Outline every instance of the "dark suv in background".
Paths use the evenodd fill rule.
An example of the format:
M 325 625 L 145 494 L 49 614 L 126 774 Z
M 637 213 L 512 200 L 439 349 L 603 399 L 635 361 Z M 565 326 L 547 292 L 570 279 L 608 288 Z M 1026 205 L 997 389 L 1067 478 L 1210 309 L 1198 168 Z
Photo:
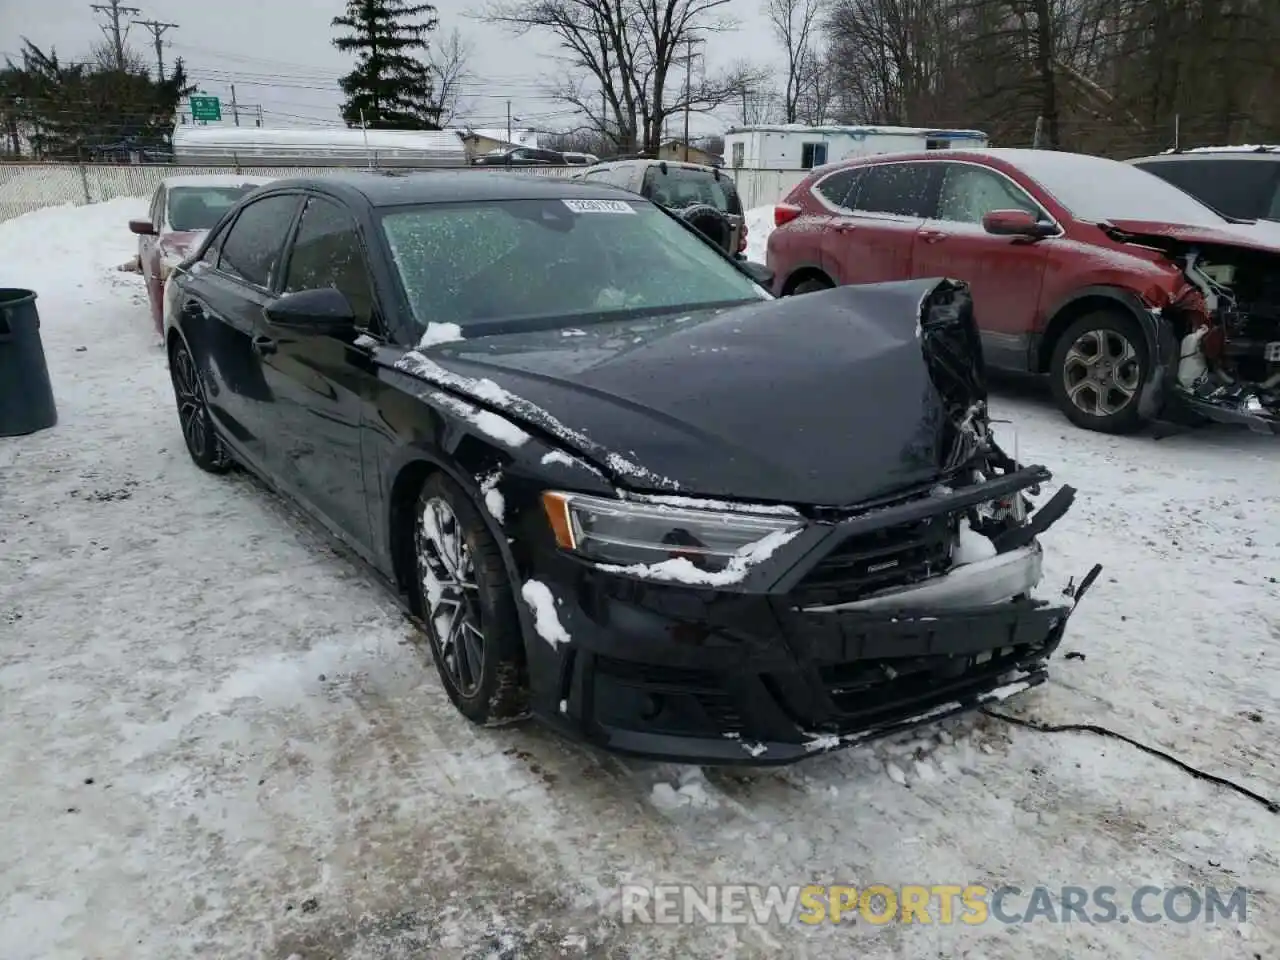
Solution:
M 604 183 L 634 192 L 680 216 L 732 255 L 742 258 L 747 247 L 747 230 L 743 207 L 733 179 L 716 167 L 693 163 L 646 158 L 626 158 L 598 163 L 572 174 L 572 178 Z
M 1187 192 L 1225 216 L 1247 220 L 1267 219 L 1280 221 L 1280 146 L 1253 147 L 1207 147 L 1129 160 L 1132 164 Z
M 473 166 L 523 167 L 535 166 L 550 167 L 570 165 L 563 154 L 557 151 L 528 147 L 518 147 L 513 149 L 492 151 L 471 161 Z

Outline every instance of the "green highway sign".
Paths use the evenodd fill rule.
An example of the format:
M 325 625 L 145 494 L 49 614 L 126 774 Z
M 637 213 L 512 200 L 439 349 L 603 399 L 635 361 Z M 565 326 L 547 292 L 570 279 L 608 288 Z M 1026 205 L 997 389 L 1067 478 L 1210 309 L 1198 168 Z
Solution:
M 190 96 L 189 101 L 193 121 L 220 121 L 222 117 L 219 98 L 212 96 Z

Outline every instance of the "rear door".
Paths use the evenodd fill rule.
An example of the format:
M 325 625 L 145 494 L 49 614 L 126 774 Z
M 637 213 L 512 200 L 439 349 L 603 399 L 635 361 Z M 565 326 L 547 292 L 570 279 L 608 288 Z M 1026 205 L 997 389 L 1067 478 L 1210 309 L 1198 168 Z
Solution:
M 934 165 L 926 162 L 901 161 L 870 164 L 862 167 L 855 189 L 845 202 L 852 213 L 835 217 L 824 239 L 824 255 L 835 271 L 833 277 L 841 284 L 884 282 L 912 278 L 912 257 L 915 238 L 932 206 L 932 196 L 936 194 Z
M 999 171 L 971 162 L 938 161 L 931 164 L 942 172 L 935 210 L 916 235 L 911 271 L 914 278 L 947 277 L 968 283 L 973 297 L 975 320 L 981 332 L 985 352 L 992 365 L 1026 370 L 1031 335 L 1036 328 L 1040 294 L 1051 245 L 1060 242 L 1054 238 L 1036 240 L 987 234 L 981 221 L 989 211 L 1013 209 L 1024 210 L 1050 224 L 1053 218 L 1023 188 Z
M 262 471 L 270 472 L 266 455 L 276 418 L 272 407 L 276 399 L 263 376 L 263 347 L 268 341 L 264 309 L 273 299 L 272 288 L 277 282 L 285 241 L 293 225 L 302 197 L 297 193 L 273 194 L 245 205 L 220 241 L 216 263 L 191 290 L 198 291 L 198 304 L 183 307 L 188 311 L 196 308 L 202 315 L 203 343 L 193 345 L 207 365 L 209 410 L 240 454 Z
M 148 217 L 156 232 L 156 236 L 139 236 L 139 256 L 140 266 L 149 292 L 158 302 L 160 280 L 159 275 L 160 262 L 159 251 L 159 235 L 165 230 L 166 190 L 163 184 L 156 189 L 151 202 Z
M 354 337 L 341 338 L 271 327 L 265 328 L 273 344 L 263 358 L 266 381 L 275 400 L 278 428 L 267 456 L 282 486 L 359 546 L 369 546 L 370 533 L 361 445 L 364 402 L 372 398 L 377 383 L 369 346 L 356 346 Z M 307 201 L 285 264 L 283 294 L 333 287 L 344 294 L 356 313 L 359 331 L 381 339 L 381 326 L 365 250 L 354 215 L 331 198 L 312 196 Z

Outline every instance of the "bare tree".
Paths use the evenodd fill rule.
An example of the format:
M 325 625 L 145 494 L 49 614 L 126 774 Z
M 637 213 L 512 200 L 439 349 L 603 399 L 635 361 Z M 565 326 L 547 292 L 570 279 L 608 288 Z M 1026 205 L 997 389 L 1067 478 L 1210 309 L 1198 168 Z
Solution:
M 492 0 L 484 15 L 488 21 L 505 25 L 519 35 L 538 30 L 556 37 L 567 73 L 550 92 L 553 96 L 584 114 L 592 127 L 606 134 L 621 150 L 657 149 L 666 119 L 685 110 L 704 112 L 732 101 L 742 88 L 743 77 L 735 72 L 714 76 L 701 75 L 686 90 L 684 64 L 692 42 L 730 28 L 734 24 L 725 15 L 732 0 Z
M 786 58 L 786 67 L 783 105 L 784 123 L 797 123 L 803 87 L 812 74 L 813 66 L 811 62 L 815 55 L 814 35 L 819 24 L 824 0 L 766 0 L 764 11 L 768 18 L 776 38 L 783 46 Z
M 468 112 L 469 106 L 462 94 L 466 85 L 472 78 L 470 63 L 475 47 L 455 28 L 437 44 L 433 44 L 427 55 L 428 66 L 435 78 L 434 88 L 435 108 L 438 113 L 438 122 L 441 127 L 446 127 L 459 115 Z

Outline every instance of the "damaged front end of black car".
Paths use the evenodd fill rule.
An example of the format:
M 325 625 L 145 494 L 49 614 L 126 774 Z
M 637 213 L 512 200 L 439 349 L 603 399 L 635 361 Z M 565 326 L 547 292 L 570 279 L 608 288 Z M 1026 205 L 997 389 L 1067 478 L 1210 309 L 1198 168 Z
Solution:
M 557 728 L 619 753 L 697 763 L 779 764 L 908 729 L 1040 685 L 1072 611 L 1101 568 L 1096 567 L 1069 593 L 1038 599 L 1043 556 L 1038 536 L 1067 511 L 1075 491 L 1066 485 L 1035 507 L 1049 470 L 1015 463 L 992 437 L 982 356 L 967 289 L 960 283 L 931 280 L 842 288 L 814 295 L 718 311 L 705 324 L 693 320 L 565 378 L 560 395 L 545 376 L 504 381 L 503 372 L 520 367 L 523 347 L 485 364 L 485 376 L 522 397 L 540 389 L 524 416 L 510 405 L 504 412 L 561 447 L 535 473 L 507 470 L 507 532 L 523 595 L 531 709 Z M 782 444 L 764 404 L 731 429 L 721 408 L 719 382 L 690 386 L 680 420 L 670 386 L 651 386 L 650 369 L 666 369 L 711 340 L 733 335 L 741 358 L 776 353 L 773 337 L 789 330 L 797 359 L 841 350 L 821 332 L 841 329 L 864 340 L 825 402 L 851 405 L 830 415 L 853 423 L 893 423 L 892 430 L 856 429 L 847 435 L 804 441 L 811 423 L 794 422 L 793 458 L 828 445 L 827 458 L 794 463 L 794 488 L 812 492 L 806 501 L 771 497 L 768 465 L 746 453 L 751 443 Z M 599 437 L 610 405 L 629 415 L 644 409 L 648 432 L 631 427 L 612 447 Z M 687 460 L 679 437 L 697 436 L 715 467 Z M 586 407 L 597 412 L 594 428 L 580 434 L 561 425 Z M 739 407 L 770 385 L 755 376 L 738 380 Z M 860 495 L 849 503 L 820 492 L 826 475 Z M 738 496 L 720 468 L 735 455 L 743 469 Z M 449 374 L 445 386 L 467 393 L 467 378 Z M 542 595 L 554 610 L 536 608 Z

